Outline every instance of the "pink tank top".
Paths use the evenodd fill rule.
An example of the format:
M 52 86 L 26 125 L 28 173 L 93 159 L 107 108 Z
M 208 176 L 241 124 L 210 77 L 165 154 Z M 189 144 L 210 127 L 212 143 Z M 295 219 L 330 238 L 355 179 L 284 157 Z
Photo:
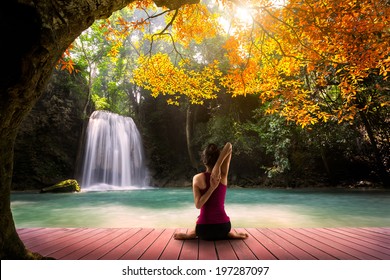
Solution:
M 200 210 L 200 214 L 197 220 L 196 224 L 215 224 L 226 223 L 230 221 L 230 219 L 227 215 L 224 208 L 225 197 L 226 195 L 227 186 L 221 183 L 214 191 L 206 203 L 202 207 Z M 206 188 L 200 191 L 202 195 L 207 191 L 210 186 L 210 173 L 205 172 Z

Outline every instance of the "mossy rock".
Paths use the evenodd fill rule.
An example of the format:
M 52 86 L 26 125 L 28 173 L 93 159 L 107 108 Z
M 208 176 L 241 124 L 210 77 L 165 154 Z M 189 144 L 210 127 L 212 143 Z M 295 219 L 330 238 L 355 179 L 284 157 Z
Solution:
M 77 181 L 77 180 L 72 179 L 68 179 L 60 182 L 52 186 L 41 189 L 41 193 L 53 192 L 56 193 L 75 192 L 80 192 L 81 189 Z

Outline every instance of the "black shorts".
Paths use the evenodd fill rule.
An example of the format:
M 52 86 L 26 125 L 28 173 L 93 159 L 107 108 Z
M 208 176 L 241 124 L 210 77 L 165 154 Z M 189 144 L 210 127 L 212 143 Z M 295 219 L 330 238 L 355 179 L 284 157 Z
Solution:
M 209 240 L 218 240 L 227 239 L 228 237 L 228 233 L 229 233 L 231 229 L 231 225 L 230 221 L 226 223 L 214 224 L 196 224 L 196 229 L 195 227 L 196 234 L 200 239 Z

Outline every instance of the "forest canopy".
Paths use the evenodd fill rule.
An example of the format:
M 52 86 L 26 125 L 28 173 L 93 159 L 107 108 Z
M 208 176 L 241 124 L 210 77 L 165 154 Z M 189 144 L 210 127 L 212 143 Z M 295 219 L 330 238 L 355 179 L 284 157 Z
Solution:
M 74 42 L 60 61 L 59 67 L 70 72 L 83 72 L 89 83 L 89 99 L 93 101 L 96 109 L 107 109 L 129 115 L 136 115 L 146 94 L 162 98 L 169 104 L 187 108 L 187 114 L 197 105 L 205 105 L 217 99 L 213 113 L 226 100 L 224 96 L 233 98 L 224 109 L 233 112 L 231 116 L 214 114 L 207 124 L 209 132 L 214 128 L 237 144 L 240 152 L 252 153 L 259 140 L 264 141 L 261 147 L 274 157 L 271 170 L 289 170 L 292 159 L 291 150 L 295 142 L 304 140 L 291 135 L 299 133 L 302 138 L 315 142 L 314 152 L 322 155 L 329 146 L 337 145 L 340 150 L 350 150 L 344 144 L 360 135 L 371 146 L 371 154 L 382 177 L 388 177 L 388 158 L 389 138 L 388 125 L 390 100 L 389 96 L 390 46 L 389 34 L 390 6 L 387 1 L 318 1 L 314 0 L 296 1 L 244 1 L 208 0 L 175 8 L 157 7 L 153 1 L 135 1 L 106 20 L 97 21 Z M 206 137 L 189 135 L 187 131 L 187 145 L 190 150 Z M 244 107 L 233 100 L 241 97 L 251 97 L 251 106 Z M 222 128 L 217 118 L 222 118 L 224 123 L 231 123 L 228 130 Z M 325 168 L 329 171 L 326 161 L 323 156 Z M 307 130 L 302 132 L 297 127 Z
M 203 1 L 195 5 L 185 5 L 177 9 L 157 8 L 153 1 L 136 1 L 107 20 L 98 22 L 82 36 L 80 42 L 92 32 L 104 37 L 106 46 L 95 53 L 101 57 L 104 53 L 117 62 L 121 52 L 129 51 L 129 44 L 136 55 L 125 59 L 133 59 L 137 66 L 133 66 L 130 81 L 150 91 L 153 96 L 169 95 L 168 103 L 177 104 L 186 96 L 191 103 L 201 103 L 206 99 L 215 98 L 218 92 L 225 92 L 233 96 L 253 94 L 269 105 L 267 112 L 272 113 L 276 112 L 304 127 L 322 121 L 335 120 L 339 122 L 352 120 L 359 112 L 369 112 L 378 107 L 384 107 L 389 105 L 386 83 L 390 66 L 389 14 L 390 8 L 387 1 L 280 1 L 266 1 Z M 72 60 L 64 59 L 62 67 L 72 71 L 74 66 Z M 89 52 L 98 45 L 83 46 L 82 52 Z M 375 76 L 375 82 L 369 81 Z

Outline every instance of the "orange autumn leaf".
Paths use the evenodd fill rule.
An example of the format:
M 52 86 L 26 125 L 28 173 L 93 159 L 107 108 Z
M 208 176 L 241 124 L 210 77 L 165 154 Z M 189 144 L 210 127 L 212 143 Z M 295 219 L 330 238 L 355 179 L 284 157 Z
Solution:
M 340 122 L 351 121 L 362 110 L 369 110 L 371 105 L 376 103 L 371 101 L 361 106 L 357 105 L 358 96 L 365 94 L 364 81 L 373 75 L 384 81 L 388 81 L 390 66 L 390 7 L 385 1 L 355 0 L 340 1 L 332 0 L 319 1 L 315 0 L 292 0 L 284 2 L 265 0 L 228 1 L 224 0 L 204 2 L 194 5 L 185 5 L 174 11 L 163 8 L 157 8 L 152 1 L 135 1 L 128 6 L 132 9 L 144 9 L 151 12 L 147 16 L 130 20 L 119 18 L 114 21 L 107 20 L 104 24 L 107 39 L 112 45 L 110 57 L 119 56 L 123 41 L 135 30 L 144 32 L 137 49 L 140 53 L 139 64 L 134 73 L 134 82 L 151 91 L 153 96 L 166 95 L 169 104 L 178 105 L 183 97 L 194 103 L 201 103 L 206 99 L 215 98 L 218 92 L 226 92 L 233 97 L 243 95 L 253 94 L 259 97 L 261 101 L 271 105 L 266 113 L 277 113 L 305 128 L 318 123 L 332 120 Z M 196 53 L 203 41 L 218 37 L 219 57 L 205 59 Z M 158 40 L 164 40 L 172 45 L 169 50 L 152 51 L 151 45 Z M 150 28 L 154 15 L 165 15 L 165 24 Z M 381 106 L 389 106 L 389 100 L 377 100 Z M 71 63 L 63 67 L 71 69 Z M 149 29 L 154 32 L 147 33 Z M 165 36 L 153 36 L 157 34 Z

